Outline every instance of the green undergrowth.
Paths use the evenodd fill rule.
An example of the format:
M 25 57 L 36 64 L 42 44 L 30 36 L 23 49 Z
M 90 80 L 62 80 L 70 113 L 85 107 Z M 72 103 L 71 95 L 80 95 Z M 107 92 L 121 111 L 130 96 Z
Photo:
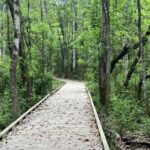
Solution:
M 58 80 L 54 79 L 53 82 L 53 90 L 57 88 L 63 84 L 63 81 Z
M 98 95 L 99 91 L 98 84 L 97 84 L 93 75 L 93 74 L 88 73 L 85 78 L 85 82 L 88 88 L 93 99 L 94 104 L 96 109 L 99 114 L 100 112 L 101 109 L 100 108 L 99 93 Z
M 109 145 L 111 145 L 111 149 L 115 149 L 114 146 L 112 137 L 109 135 L 107 135 L 107 129 L 119 133 L 122 137 L 126 132 L 130 132 L 136 135 L 149 136 L 150 134 L 150 119 L 149 117 L 145 115 L 144 105 L 143 103 L 139 103 L 135 97 L 134 98 L 134 94 L 127 90 L 127 91 L 117 89 L 112 86 L 111 104 L 111 108 L 109 110 L 109 115 L 105 115 L 105 113 L 100 105 L 99 98 L 98 84 L 95 80 L 94 77 L 89 77 L 91 78 L 87 78 L 86 83 L 89 89 L 91 94 L 96 108 L 101 120 L 103 127 L 106 132 L 106 136 L 108 136 L 108 141 L 110 141 Z
M 3 97 L 0 97 L 0 102 L 1 100 L 0 105 L 0 131 L 10 124 L 11 121 L 12 123 L 13 118 L 12 120 L 11 110 L 10 112 L 11 108 L 11 103 L 10 99 L 8 95 L 4 95 Z
M 6 92 L 2 95 L 0 95 L 0 131 L 1 131 L 5 128 L 13 121 L 14 121 L 12 117 L 12 113 L 11 111 L 12 105 L 9 91 L 7 89 Z M 53 81 L 49 81 L 53 84 L 45 91 L 47 91 L 44 95 L 42 94 L 36 94 L 34 91 L 34 95 L 33 93 L 31 100 L 30 98 L 30 103 L 28 104 L 28 108 L 30 108 L 38 102 L 45 96 L 55 89 L 59 87 L 59 86 L 63 84 L 63 82 L 58 80 L 53 79 Z M 25 113 L 23 112 L 27 111 L 26 106 L 26 101 L 23 97 L 23 95 L 22 97 L 23 89 L 20 89 L 19 92 L 20 97 L 19 98 L 20 105 L 21 111 L 21 113 Z

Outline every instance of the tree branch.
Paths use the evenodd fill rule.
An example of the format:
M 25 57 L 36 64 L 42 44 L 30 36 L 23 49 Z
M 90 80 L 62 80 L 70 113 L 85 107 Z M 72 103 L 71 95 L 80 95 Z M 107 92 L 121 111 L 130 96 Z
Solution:
M 12 18 L 13 21 L 14 19 L 14 14 L 13 1 L 15 0 L 6 0 L 7 4 L 9 7 Z
M 129 45 L 125 45 L 118 55 L 112 60 L 111 65 L 111 73 L 112 73 L 114 69 L 117 62 L 121 59 L 127 54 L 128 54 L 130 49 L 132 48 L 130 47 L 133 47 L 133 49 L 137 49 L 139 46 L 139 42 L 135 43 L 134 42 L 133 46 L 131 44 Z M 150 35 L 150 26 L 149 26 L 147 31 L 143 37 L 143 46 L 145 46 L 148 40 L 148 36 Z
M 138 63 L 141 56 L 140 50 L 138 50 L 137 58 L 136 56 L 135 58 L 128 73 L 126 77 L 126 79 L 124 83 L 124 86 L 127 88 L 130 80 L 134 71 L 135 71 L 135 68 Z

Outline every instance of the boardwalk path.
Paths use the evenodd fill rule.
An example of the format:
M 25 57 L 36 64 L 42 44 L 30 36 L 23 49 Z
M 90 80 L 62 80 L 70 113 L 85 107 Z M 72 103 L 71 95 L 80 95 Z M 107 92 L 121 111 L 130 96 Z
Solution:
M 19 125 L 11 132 L 8 134 L 7 138 L 0 142 L 0 150 L 102 150 L 102 146 L 99 135 L 97 127 L 95 121 L 94 115 L 84 84 L 81 82 L 67 80 L 67 84 L 63 87 L 56 93 L 47 100 L 39 107 L 33 112 Z

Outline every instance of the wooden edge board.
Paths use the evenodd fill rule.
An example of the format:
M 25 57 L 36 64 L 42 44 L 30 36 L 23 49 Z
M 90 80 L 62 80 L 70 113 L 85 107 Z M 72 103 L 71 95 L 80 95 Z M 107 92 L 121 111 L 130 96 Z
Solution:
M 103 130 L 102 125 L 99 118 L 95 107 L 93 101 L 92 97 L 87 86 L 86 87 L 86 88 L 88 95 L 89 96 L 92 107 L 95 117 L 97 125 L 101 139 L 103 146 L 104 150 L 110 150 L 108 143 L 106 139 L 106 137 Z
M 66 83 L 64 81 L 63 84 L 59 86 L 59 87 L 54 90 L 49 94 L 46 96 L 40 101 L 36 104 L 23 114 L 16 120 L 12 123 L 5 129 L 1 132 L 0 133 L 0 140 L 4 139 L 10 131 L 14 129 L 17 124 L 19 124 L 26 116 L 32 112 L 40 105 L 46 100 L 53 94 L 63 87 Z

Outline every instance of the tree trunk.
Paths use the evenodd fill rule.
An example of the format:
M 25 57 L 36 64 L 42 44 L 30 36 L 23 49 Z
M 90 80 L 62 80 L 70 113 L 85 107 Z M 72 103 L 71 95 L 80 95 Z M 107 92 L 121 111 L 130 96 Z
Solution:
M 109 8 L 109 0 L 103 0 L 102 3 L 103 22 L 103 49 L 104 51 L 101 57 L 100 58 L 100 72 L 99 76 L 100 76 L 99 81 L 100 83 L 99 82 L 100 89 L 99 87 L 100 93 L 100 101 L 103 107 L 104 106 L 106 110 L 106 112 L 108 108 L 110 103 L 110 25 Z
M 141 96 L 142 92 L 141 94 L 142 90 L 142 78 L 140 78 L 138 85 L 138 92 L 137 90 L 138 94 L 137 92 L 138 96 L 138 100 L 141 100 Z M 150 78 L 150 75 L 146 75 L 146 80 Z
M 52 60 L 53 56 L 52 58 L 53 53 L 52 42 L 53 44 L 53 39 L 50 37 L 49 39 L 50 43 L 48 48 L 47 46 L 48 50 L 48 57 L 46 57 L 47 62 L 46 60 L 47 64 L 47 72 L 51 72 L 51 75 L 53 70 Z M 47 0 L 44 0 L 45 15 L 47 19 L 49 13 L 48 9 L 48 5 Z M 48 23 L 49 27 L 51 32 L 54 34 L 54 30 L 51 25 L 51 21 L 49 18 Z
M 41 70 L 44 75 L 45 73 L 45 43 L 44 39 L 45 41 L 44 33 L 42 33 L 42 43 L 40 52 L 41 54 Z M 41 21 L 42 23 L 44 19 L 44 15 L 43 10 L 44 10 L 43 5 L 43 1 L 41 0 L 40 1 L 41 15 Z
M 141 5 L 140 0 L 137 0 L 138 14 L 138 30 L 139 46 L 139 50 L 141 54 L 142 64 L 142 69 L 141 73 L 142 79 L 142 85 L 143 95 L 143 99 L 145 102 L 146 113 L 150 115 L 150 110 L 148 98 L 147 91 L 146 75 L 146 71 L 145 58 L 144 50 L 143 45 L 142 35 L 141 20 Z
M 73 11 L 73 23 L 72 21 L 73 30 L 72 34 L 73 38 L 73 42 L 74 42 L 76 38 L 77 26 L 77 8 L 76 4 L 77 6 L 77 1 L 75 0 L 73 0 L 72 4 L 73 2 L 72 6 L 73 5 L 72 7 Z M 76 69 L 77 65 L 77 52 L 75 47 L 73 44 L 72 58 L 72 71 L 73 75 L 76 74 L 77 68 Z
M 12 53 L 13 49 L 11 40 L 11 36 L 10 23 L 10 15 L 8 9 L 9 11 L 9 6 L 7 3 L 7 47 L 9 51 L 10 55 L 10 58 L 12 58 Z
M 126 79 L 124 83 L 125 88 L 127 89 L 128 85 L 133 73 L 134 73 L 136 66 L 138 63 L 141 56 L 141 52 L 139 50 L 138 53 L 133 62 L 131 65 L 131 67 L 126 76 Z
M 9 7 L 11 14 L 13 22 L 14 22 L 14 8 L 13 3 L 14 5 L 14 0 L 6 0 L 6 2 Z
M 2 60 L 5 61 L 5 52 L 6 50 L 5 45 L 5 41 L 3 38 L 1 41 L 1 52 Z M 1 30 L 1 37 L 4 37 L 5 26 L 5 22 L 2 20 L 1 20 L 0 24 L 1 28 L 0 26 Z M 5 10 L 5 6 L 1 6 L 2 8 L 1 14 L 1 18 L 3 18 L 3 14 Z
M 28 66 L 26 54 L 25 49 L 23 37 L 23 30 L 21 26 L 22 33 L 21 31 L 21 34 L 22 36 L 20 40 L 20 49 L 19 54 L 20 58 L 19 62 L 21 73 L 22 82 L 25 89 L 24 98 L 25 96 L 26 102 L 26 110 L 29 109 L 30 105 L 30 101 L 32 94 L 32 89 L 31 78 L 29 76 Z
M 20 15 L 19 4 L 19 0 L 15 0 L 13 1 L 14 15 L 14 48 L 12 54 L 10 69 L 10 80 L 11 92 L 12 98 L 13 110 L 13 114 L 14 118 L 15 118 L 19 117 L 20 113 L 20 109 L 18 99 L 17 81 L 16 76 L 17 66 L 19 51 L 20 35 Z
M 66 37 L 67 39 L 66 30 L 67 29 L 65 29 L 67 25 L 66 24 L 66 20 L 65 15 L 66 17 L 66 11 L 64 7 L 64 14 L 63 15 L 65 16 L 62 17 L 61 10 L 60 12 L 59 7 L 57 13 L 58 11 L 58 21 L 60 26 L 62 37 L 62 46 L 61 44 L 62 48 L 61 46 L 62 54 L 62 59 L 63 63 L 62 61 L 63 67 L 63 74 L 66 78 L 67 77 L 68 69 L 68 63 L 67 59 L 68 51 L 68 47 Z M 64 20 L 63 18 L 64 17 Z

